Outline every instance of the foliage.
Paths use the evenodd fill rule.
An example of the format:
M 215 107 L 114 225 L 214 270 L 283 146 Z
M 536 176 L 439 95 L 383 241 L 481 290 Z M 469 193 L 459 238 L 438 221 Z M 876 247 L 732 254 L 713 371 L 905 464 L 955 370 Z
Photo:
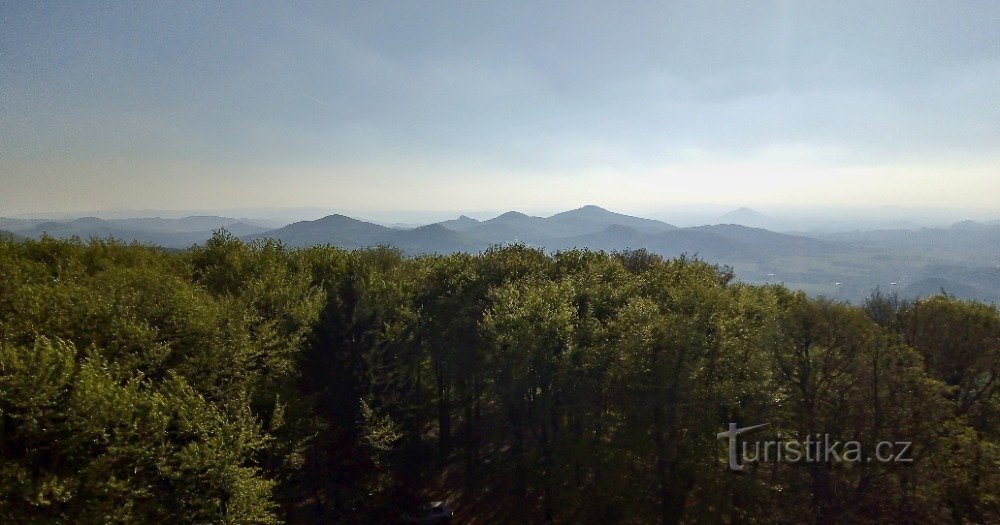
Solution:
M 551 254 L 525 245 L 495 246 L 481 253 L 407 258 L 387 247 L 351 251 L 322 246 L 293 250 L 273 241 L 245 243 L 221 230 L 203 246 L 174 252 L 110 241 L 0 240 L 0 521 L 7 523 L 234 523 L 391 522 L 422 501 L 450 498 L 459 518 L 483 522 L 770 523 L 994 523 L 1000 520 L 1000 316 L 995 306 L 938 296 L 911 302 L 877 292 L 861 307 L 798 294 L 778 285 L 752 286 L 733 281 L 732 271 L 687 258 L 665 260 L 642 250 L 620 253 L 569 250 Z M 729 473 L 727 444 L 715 436 L 732 424 L 769 423 L 767 432 L 793 438 L 822 434 L 872 447 L 881 440 L 913 442 L 913 463 L 752 463 L 741 474 Z

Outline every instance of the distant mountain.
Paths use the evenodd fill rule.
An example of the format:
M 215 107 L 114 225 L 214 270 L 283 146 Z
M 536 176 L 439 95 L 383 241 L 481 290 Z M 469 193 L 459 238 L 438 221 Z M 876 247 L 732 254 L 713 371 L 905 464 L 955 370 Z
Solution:
M 371 222 L 371 223 L 387 227 L 393 229 L 412 229 L 421 227 L 427 225 L 424 223 L 396 222 L 389 222 L 371 221 L 367 220 L 363 222 Z
M 932 265 L 925 268 L 916 282 L 906 287 L 903 293 L 913 296 L 922 296 L 930 294 L 939 293 L 940 288 L 944 288 L 946 292 L 965 298 L 971 298 L 989 302 L 1000 302 L 1000 265 L 989 267 L 971 267 L 954 264 L 950 265 Z
M 343 215 L 335 214 L 313 221 L 298 222 L 278 229 L 246 236 L 245 240 L 270 238 L 279 240 L 292 247 L 299 247 L 328 244 L 342 248 L 349 249 L 386 245 L 398 248 L 409 254 L 440 253 L 447 253 L 459 251 L 479 251 L 480 245 L 456 232 L 437 224 L 410 229 L 391 228 L 354 219 Z
M 409 254 L 440 253 L 451 253 L 461 251 L 476 252 L 485 247 L 466 237 L 439 224 L 432 224 L 408 230 L 393 230 L 378 238 L 379 243 L 396 247 Z
M 238 219 L 215 216 L 191 216 L 175 219 L 166 219 L 157 217 L 151 218 L 119 219 L 112 219 L 108 221 L 116 226 L 131 230 L 174 232 L 210 232 L 218 229 L 224 228 L 235 235 L 244 235 L 266 231 L 270 229 L 261 225 L 252 223 L 249 219 Z
M 115 227 L 113 223 L 93 217 L 85 217 L 66 222 L 59 222 L 51 221 L 38 224 L 29 229 L 20 231 L 22 235 L 36 238 L 46 234 L 52 237 L 65 238 L 76 236 L 86 239 L 92 237 L 98 237 L 103 238 L 110 237 L 122 239 L 129 236 L 129 232 Z
M 904 288 L 901 293 L 904 297 L 925 297 L 938 294 L 942 292 L 969 299 L 984 300 L 990 300 L 990 297 L 983 295 L 980 290 L 975 287 L 940 277 L 931 277 L 919 281 L 909 285 Z M 996 300 L 995 296 L 992 300 Z
M 8 231 L 0 230 L 0 239 L 12 239 L 18 241 L 24 238 L 14 233 Z
M 586 235 L 600 232 L 611 226 L 626 226 L 642 233 L 655 233 L 676 230 L 676 227 L 659 221 L 635 217 L 609 211 L 592 204 L 581 208 L 555 214 L 549 217 L 537 217 L 514 211 L 505 213 L 495 218 L 475 224 L 468 223 L 462 232 L 482 242 L 512 242 L 519 241 L 539 245 L 547 245 L 559 239 Z
M 681 229 L 662 222 L 615 213 L 596 206 L 587 206 L 546 217 L 538 217 L 512 211 L 482 222 L 466 217 L 413 229 L 389 228 L 340 215 L 332 215 L 316 221 L 304 221 L 266 232 L 250 235 L 245 239 L 276 238 L 291 246 L 303 246 L 328 243 L 339 247 L 351 249 L 382 244 L 392 245 L 412 254 L 438 252 L 477 251 L 498 243 L 521 242 L 550 249 L 588 248 L 608 251 L 644 248 L 665 256 L 694 255 L 716 262 L 767 262 L 778 256 L 816 255 L 831 252 L 831 245 L 818 240 L 734 225 L 723 225 Z
M 984 231 L 1000 229 L 1000 220 L 980 222 L 969 220 L 965 220 L 952 224 L 949 228 L 950 230 L 971 231 Z
M 1000 251 L 1000 227 L 988 228 L 925 228 L 917 230 L 889 230 L 861 231 L 816 235 L 818 239 L 826 241 L 836 241 L 870 251 L 888 252 L 907 257 L 913 260 L 923 260 L 931 258 L 939 263 L 952 262 L 975 266 L 997 264 Z
M 985 267 L 971 267 L 952 264 L 954 265 L 932 265 L 927 267 L 923 273 L 923 277 L 939 277 L 979 287 L 993 288 L 991 290 L 1000 296 L 1000 265 Z
M 16 232 L 29 229 L 39 224 L 51 221 L 47 219 L 21 219 L 0 217 L 0 230 L 12 232 Z
M 654 233 L 645 233 L 627 226 L 613 225 L 599 232 L 578 236 L 557 239 L 545 246 L 558 249 L 577 248 L 588 248 L 608 251 L 643 248 L 667 257 L 683 255 L 696 256 L 710 261 L 730 264 L 740 262 L 769 263 L 776 257 L 818 256 L 831 253 L 836 249 L 836 245 L 805 237 L 775 233 L 765 230 L 735 225 L 722 225 L 685 228 L 676 228 Z
M 243 222 L 235 222 L 219 227 L 238 237 L 257 233 L 261 233 L 265 231 L 269 231 L 269 228 L 267 228 L 256 225 Z M 220 228 L 214 228 L 213 230 Z
M 561 239 L 555 242 L 552 247 L 561 249 L 580 248 L 588 248 L 597 250 L 614 251 L 643 248 L 666 257 L 674 257 L 682 255 L 695 256 L 714 262 L 727 262 L 753 260 L 764 255 L 752 246 L 741 241 L 726 239 L 712 233 L 690 228 L 678 229 L 655 233 L 643 233 L 633 228 L 615 225 L 596 233 Z
M 651 236 L 629 226 L 617 225 L 611 225 L 601 231 L 584 235 L 562 238 L 554 248 L 564 249 L 581 248 L 610 251 L 615 250 L 648 248 Z
M 133 241 L 173 248 L 182 248 L 206 241 L 217 229 L 225 228 L 235 235 L 240 236 L 267 231 L 264 227 L 246 223 L 233 218 L 203 216 L 174 219 L 152 218 L 114 219 L 107 220 L 94 217 L 87 217 L 66 221 L 32 221 L 28 228 L 18 230 L 19 234 L 26 237 L 37 238 L 44 234 L 58 238 L 67 238 L 75 236 L 85 240 L 95 237 L 100 238 L 112 238 L 127 242 Z
M 741 207 L 723 215 L 716 219 L 717 224 L 733 224 L 757 228 L 769 228 L 773 229 L 776 225 L 777 221 L 748 207 Z
M 693 230 L 707 232 L 729 240 L 741 242 L 758 250 L 770 253 L 786 255 L 811 256 L 826 254 L 835 251 L 837 245 L 804 236 L 776 233 L 765 229 L 749 227 L 735 224 L 719 224 L 721 225 L 704 226 L 689 228 Z
M 329 244 L 344 248 L 352 249 L 379 244 L 379 240 L 395 229 L 362 221 L 338 214 L 334 214 L 317 220 L 297 222 L 277 229 L 245 236 L 245 239 L 250 240 L 261 238 L 271 238 L 279 240 L 293 247 L 298 247 Z
M 626 226 L 643 233 L 659 233 L 678 229 L 677 227 L 660 221 L 636 217 L 613 212 L 594 205 L 589 205 L 581 208 L 556 214 L 546 219 L 546 225 L 552 228 L 553 233 L 559 235 L 578 235 L 588 233 L 614 225 Z
M 518 212 L 511 211 L 467 228 L 463 233 L 482 242 L 532 242 L 537 241 L 545 237 L 543 228 L 544 218 L 531 216 Z
M 482 223 L 477 220 L 464 215 L 461 215 L 458 219 L 454 219 L 440 222 L 438 224 L 450 230 L 457 232 L 464 232 Z

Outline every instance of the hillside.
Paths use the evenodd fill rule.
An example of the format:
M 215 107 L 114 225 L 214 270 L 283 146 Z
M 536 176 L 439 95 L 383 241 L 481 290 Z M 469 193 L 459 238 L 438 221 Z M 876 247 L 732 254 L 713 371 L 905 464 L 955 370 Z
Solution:
M 725 214 L 717 218 L 715 222 L 719 224 L 731 224 L 757 228 L 762 228 L 773 229 L 778 226 L 778 222 L 768 216 L 747 207 L 742 207 Z
M 438 224 L 450 230 L 457 232 L 464 232 L 480 224 L 480 221 L 461 214 L 460 218 L 439 222 Z
M 267 228 L 249 223 L 239 219 L 213 216 L 193 216 L 176 219 L 166 219 L 157 217 L 124 219 L 104 219 L 89 217 L 60 221 L 32 219 L 1 219 L 0 224 L 13 226 L 12 230 L 25 237 L 38 238 L 44 235 L 59 238 L 78 237 L 85 240 L 93 237 L 118 239 L 124 242 L 138 242 L 172 248 L 184 248 L 208 240 L 214 231 L 224 228 L 234 235 L 241 236 L 267 231 Z
M 280 228 L 246 236 L 246 240 L 269 238 L 277 239 L 292 247 L 329 244 L 338 247 L 351 249 L 360 247 L 378 245 L 380 239 L 394 229 L 362 221 L 338 214 L 334 214 L 312 221 L 301 221 Z

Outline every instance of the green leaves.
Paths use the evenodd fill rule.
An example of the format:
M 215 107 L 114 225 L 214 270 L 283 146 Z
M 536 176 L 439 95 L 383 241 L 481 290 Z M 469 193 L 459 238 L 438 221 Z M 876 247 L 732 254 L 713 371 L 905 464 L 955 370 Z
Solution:
M 0 391 L 4 392 L 4 404 L 6 412 L 19 411 L 26 415 L 38 415 L 55 406 L 66 393 L 68 385 L 74 373 L 75 366 L 76 350 L 72 344 L 59 340 L 52 341 L 44 337 L 38 339 L 32 347 L 21 347 L 0 342 Z
M 572 250 L 551 254 L 526 245 L 495 246 L 483 253 L 407 258 L 387 247 L 350 252 L 327 247 L 290 250 L 275 241 L 246 244 L 221 231 L 203 246 L 176 253 L 103 241 L 0 242 L 0 523 L 159 523 L 391 522 L 418 501 L 450 494 L 464 514 L 481 521 L 618 522 L 800 522 L 997 521 L 1000 453 L 1000 316 L 994 307 L 937 296 L 912 303 L 875 295 L 863 309 L 770 286 L 760 287 L 733 282 L 731 271 L 694 259 L 665 260 L 642 250 L 618 254 Z M 880 439 L 913 441 L 914 462 L 904 468 L 880 464 L 749 465 L 741 477 L 728 473 L 726 447 L 714 437 L 730 423 L 759 424 L 789 437 L 821 432 L 871 445 Z
M 139 376 L 121 377 L 97 354 L 81 357 L 70 342 L 41 339 L 32 347 L 17 347 L 5 344 L 1 347 L 0 408 L 4 422 L 0 445 L 5 461 L 0 467 L 0 517 L 6 522 L 52 522 L 85 523 L 177 520 L 236 523 L 274 523 L 275 519 L 270 494 L 274 483 L 259 477 L 259 469 L 243 465 L 268 442 L 245 405 L 226 408 L 212 406 L 178 376 L 172 376 L 158 387 Z

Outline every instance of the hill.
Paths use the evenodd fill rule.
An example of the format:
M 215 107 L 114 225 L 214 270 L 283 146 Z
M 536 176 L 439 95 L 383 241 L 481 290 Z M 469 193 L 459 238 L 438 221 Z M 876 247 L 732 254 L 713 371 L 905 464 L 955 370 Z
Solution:
M 461 214 L 460 218 L 439 222 L 438 224 L 450 230 L 457 232 L 464 232 L 482 223 L 477 220 Z
M 514 211 L 505 213 L 495 218 L 474 225 L 469 224 L 462 232 L 480 241 L 488 243 L 505 242 L 525 242 L 538 245 L 562 244 L 560 239 L 587 235 L 603 231 L 612 226 L 624 226 L 645 234 L 659 233 L 678 229 L 674 226 L 655 220 L 635 217 L 610 211 L 594 205 L 589 205 L 580 208 L 555 214 L 549 217 L 537 217 Z
M 778 233 L 764 229 L 751 227 L 735 224 L 720 224 L 719 225 L 692 227 L 691 230 L 707 232 L 722 238 L 743 243 L 765 252 L 793 256 L 814 256 L 831 253 L 837 248 L 834 244 L 803 236 Z
M 909 285 L 904 288 L 901 295 L 908 297 L 925 297 L 939 294 L 943 292 L 951 295 L 979 300 L 988 300 L 989 298 L 983 297 L 978 289 L 972 286 L 947 279 L 939 277 L 931 277 L 919 281 Z
M 643 233 L 654 234 L 678 229 L 677 227 L 660 221 L 636 217 L 609 211 L 597 206 L 590 205 L 577 209 L 558 213 L 546 219 L 546 224 L 554 234 L 563 235 L 576 235 L 583 234 L 615 225 L 625 226 Z
M 408 254 L 449 253 L 464 251 L 475 252 L 481 250 L 482 246 L 466 237 L 439 224 L 433 224 L 408 230 L 395 230 L 387 232 L 378 239 L 378 244 L 386 244 L 400 249 Z
M 380 240 L 388 233 L 394 231 L 401 231 L 338 214 L 334 214 L 312 221 L 301 221 L 273 230 L 245 236 L 246 240 L 269 238 L 277 239 L 293 247 L 328 244 L 339 247 L 351 249 L 380 244 Z
M 59 238 L 78 237 L 85 240 L 93 237 L 118 239 L 124 242 L 137 242 L 157 245 L 170 248 L 182 248 L 206 241 L 214 231 L 223 228 L 238 236 L 242 236 L 267 231 L 267 228 L 245 222 L 238 219 L 212 216 L 194 216 L 177 219 L 166 219 L 157 217 L 124 219 L 102 219 L 94 217 L 85 217 L 64 221 L 48 221 L 33 219 L 4 219 L 4 223 L 17 224 L 23 227 L 16 230 L 19 235 L 36 239 L 44 235 Z
M 334 214 L 314 221 L 305 221 L 291 224 L 282 228 L 243 237 L 247 240 L 270 238 L 277 239 L 292 247 L 329 244 L 340 248 L 351 249 L 381 245 L 388 245 L 402 250 L 408 254 L 447 253 L 458 251 L 478 251 L 479 245 L 438 223 L 411 229 L 391 228 L 359 220 L 338 214 Z
M 13 240 L 18 241 L 24 238 L 14 233 L 8 231 L 0 230 L 0 238 L 9 239 Z
M 717 224 L 732 224 L 757 228 L 762 228 L 775 229 L 778 225 L 777 221 L 748 207 L 741 207 L 716 218 Z
M 969 220 L 963 220 L 950 225 L 949 229 L 953 230 L 976 231 L 987 231 L 1000 229 L 1000 220 L 980 222 Z

